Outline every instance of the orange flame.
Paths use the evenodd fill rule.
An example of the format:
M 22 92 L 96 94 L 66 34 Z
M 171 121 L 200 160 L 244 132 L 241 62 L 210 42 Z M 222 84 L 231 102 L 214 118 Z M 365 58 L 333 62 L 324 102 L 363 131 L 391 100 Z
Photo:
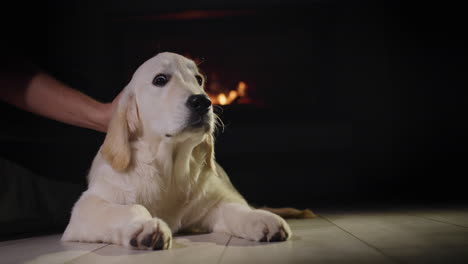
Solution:
M 247 86 L 243 81 L 239 82 L 237 86 L 237 90 L 232 90 L 227 94 L 223 93 L 215 94 L 208 94 L 213 104 L 225 105 L 230 104 L 237 99 L 237 98 L 246 96 Z

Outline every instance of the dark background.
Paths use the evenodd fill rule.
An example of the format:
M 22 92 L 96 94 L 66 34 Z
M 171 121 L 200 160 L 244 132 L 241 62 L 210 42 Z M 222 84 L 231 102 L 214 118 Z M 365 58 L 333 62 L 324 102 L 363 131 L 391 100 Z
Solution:
M 221 4 L 214 1 L 199 1 L 192 3 L 145 1 L 117 1 L 96 3 L 79 1 L 46 1 L 5 8 L 2 25 L 6 53 L 21 55 L 69 85 L 101 101 L 111 101 L 128 82 L 134 70 L 143 62 L 161 51 L 170 51 L 205 59 L 199 67 L 208 72 L 216 72 L 227 85 L 243 80 L 251 87 L 263 105 L 233 105 L 225 107 L 221 115 L 226 125 L 224 132 L 217 133 L 216 152 L 218 161 L 227 171 L 235 185 L 251 203 L 258 205 L 307 207 L 311 208 L 332 207 L 337 208 L 351 204 L 391 205 L 404 204 L 466 203 L 466 170 L 467 125 L 465 96 L 466 62 L 465 17 L 460 6 L 449 3 L 382 1 L 371 2 L 349 1 L 234 1 Z M 2 103 L 1 155 L 46 178 L 84 184 L 87 171 L 105 135 L 89 130 L 72 127 L 26 113 Z M 231 15 L 193 19 L 162 19 L 159 15 L 194 9 L 236 11 Z

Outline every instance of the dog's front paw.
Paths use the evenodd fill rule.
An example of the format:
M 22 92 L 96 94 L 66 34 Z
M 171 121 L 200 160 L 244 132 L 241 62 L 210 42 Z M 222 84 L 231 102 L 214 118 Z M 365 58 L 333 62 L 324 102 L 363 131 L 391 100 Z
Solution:
M 135 224 L 133 228 L 136 231 L 133 231 L 128 242 L 128 245 L 133 248 L 140 249 L 146 249 L 158 250 L 167 249 L 171 248 L 172 240 L 172 233 L 170 229 L 166 223 L 162 219 L 154 218 L 145 222 Z
M 248 219 L 246 224 L 247 229 L 246 231 L 245 238 L 256 241 L 263 242 L 275 242 L 288 240 L 291 236 L 291 231 L 289 226 L 284 219 L 279 216 L 269 212 L 262 210 L 254 210 L 248 214 Z

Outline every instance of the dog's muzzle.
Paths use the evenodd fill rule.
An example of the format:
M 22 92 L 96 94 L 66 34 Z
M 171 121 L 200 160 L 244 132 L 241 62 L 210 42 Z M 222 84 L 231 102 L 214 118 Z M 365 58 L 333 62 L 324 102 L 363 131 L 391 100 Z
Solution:
M 209 121 L 208 115 L 207 114 L 211 107 L 211 102 L 207 96 L 202 94 L 198 94 L 196 95 L 192 95 L 187 99 L 186 106 L 190 109 L 191 113 L 189 120 L 188 125 L 192 127 L 201 127 L 201 126 Z

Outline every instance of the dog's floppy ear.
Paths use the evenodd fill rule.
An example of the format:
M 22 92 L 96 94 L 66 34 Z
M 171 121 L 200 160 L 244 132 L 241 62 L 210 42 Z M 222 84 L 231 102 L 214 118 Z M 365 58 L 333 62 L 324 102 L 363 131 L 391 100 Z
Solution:
M 193 158 L 198 161 L 203 161 L 203 166 L 207 166 L 211 169 L 215 170 L 214 151 L 214 139 L 213 135 L 210 133 L 205 135 L 205 137 L 201 143 L 194 148 L 192 153 L 194 156 Z
M 214 154 L 214 139 L 213 135 L 210 133 L 205 136 L 205 138 L 202 142 L 198 147 L 200 152 L 202 152 L 204 156 L 204 163 L 212 169 L 215 169 Z
M 129 166 L 131 162 L 131 156 L 130 137 L 137 132 L 140 126 L 140 121 L 138 115 L 138 109 L 136 104 L 135 95 L 132 93 L 127 93 L 122 95 L 118 102 L 117 106 L 113 113 L 111 120 L 108 127 L 108 131 L 104 142 L 100 151 L 102 155 L 113 168 L 118 171 L 125 171 Z

